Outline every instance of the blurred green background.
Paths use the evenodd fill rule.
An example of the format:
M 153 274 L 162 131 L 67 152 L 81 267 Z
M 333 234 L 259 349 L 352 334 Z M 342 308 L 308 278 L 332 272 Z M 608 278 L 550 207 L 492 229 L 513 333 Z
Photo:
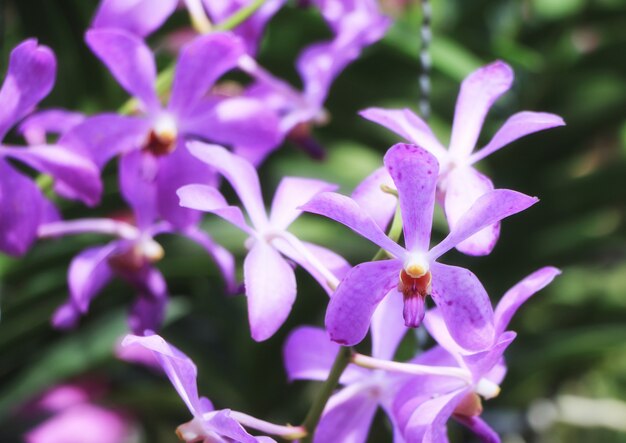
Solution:
M 504 223 L 500 242 L 490 257 L 470 258 L 452 252 L 445 262 L 467 266 L 478 275 L 495 301 L 508 288 L 539 267 L 552 264 L 563 269 L 563 275 L 523 307 L 511 327 L 520 334 L 507 354 L 510 370 L 498 398 L 485 403 L 484 418 L 500 432 L 505 442 L 626 442 L 626 60 L 626 2 L 622 0 L 435 0 L 431 123 L 443 141 L 447 139 L 460 80 L 474 69 L 499 57 L 514 66 L 516 85 L 491 111 L 480 139 L 484 144 L 509 115 L 520 110 L 547 111 L 563 116 L 568 126 L 523 138 L 482 163 L 497 187 L 510 188 L 541 197 L 541 203 Z M 99 379 L 109 387 L 101 403 L 124 410 L 137 422 L 139 442 L 175 442 L 174 428 L 191 417 L 166 379 L 113 358 L 112 347 L 126 329 L 125 314 L 134 292 L 119 280 L 106 288 L 73 334 L 53 331 L 48 321 L 54 309 L 67 298 L 66 271 L 72 256 L 87 246 L 107 241 L 92 235 L 40 243 L 22 260 L 0 257 L 0 442 L 13 442 L 38 421 L 15 412 L 20 405 L 58 382 L 85 377 Z M 249 338 L 244 297 L 225 297 L 215 266 L 197 246 L 173 237 L 163 237 L 167 257 L 158 265 L 167 278 L 173 299 L 162 335 L 193 358 L 199 368 L 199 389 L 220 408 L 229 407 L 278 422 L 301 422 L 316 388 L 316 383 L 286 383 L 280 349 L 288 332 L 300 324 L 322 325 L 327 297 L 305 273 L 298 272 L 299 295 L 289 320 L 273 338 L 259 345 Z M 417 108 L 418 98 L 420 4 L 397 0 L 383 1 L 398 17 L 385 39 L 370 48 L 336 80 L 327 103 L 332 121 L 314 134 L 327 149 L 327 160 L 317 163 L 288 143 L 262 166 L 260 172 L 268 198 L 283 175 L 315 176 L 339 183 L 348 192 L 381 162 L 382 153 L 398 139 L 391 133 L 358 117 L 356 111 L 369 106 Z M 0 2 L 3 19 L 0 67 L 3 72 L 12 46 L 33 35 L 54 49 L 59 61 L 58 81 L 43 107 L 64 107 L 91 113 L 116 109 L 127 97 L 83 43 L 82 36 L 97 5 L 95 0 L 18 0 Z M 259 58 L 270 70 L 300 85 L 292 62 L 304 45 L 331 35 L 317 13 L 290 4 L 271 21 Z M 375 249 L 346 229 L 312 216 L 303 216 L 293 229 L 304 238 L 333 248 L 354 264 L 369 258 Z M 101 207 L 91 210 L 76 204 L 61 204 L 67 218 L 105 215 L 122 207 L 112 164 L 105 173 L 106 192 Z M 205 222 L 208 230 L 241 258 L 244 251 L 242 237 L 212 217 Z M 162 47 L 164 36 L 188 23 L 182 11 L 148 41 L 154 48 Z M 383 415 L 377 416 L 370 442 L 392 441 Z M 462 429 L 451 426 L 451 441 L 474 441 Z M 172 57 L 160 49 L 159 61 L 165 65 Z M 437 236 L 443 235 L 445 226 L 439 217 Z

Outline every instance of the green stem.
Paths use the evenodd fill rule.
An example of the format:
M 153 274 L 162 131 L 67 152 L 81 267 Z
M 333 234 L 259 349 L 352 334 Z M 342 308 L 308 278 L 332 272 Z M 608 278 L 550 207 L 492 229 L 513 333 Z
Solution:
M 310 443 L 313 441 L 314 433 L 327 402 L 336 387 L 343 372 L 350 362 L 352 354 L 352 348 L 342 346 L 339 351 L 336 357 L 329 375 L 323 384 L 310 408 L 308 413 L 302 426 L 307 430 L 308 434 L 299 441 L 302 443 Z
M 241 8 L 230 16 L 220 24 L 216 25 L 214 29 L 218 31 L 222 31 L 234 29 L 247 19 L 259 9 L 265 2 L 265 0 L 255 0 L 248 5 Z

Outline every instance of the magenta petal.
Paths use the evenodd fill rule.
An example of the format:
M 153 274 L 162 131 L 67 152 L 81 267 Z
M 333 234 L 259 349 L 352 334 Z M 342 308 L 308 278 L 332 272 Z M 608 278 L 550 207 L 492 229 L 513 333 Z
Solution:
M 204 441 L 210 442 L 216 434 L 221 437 L 225 437 L 224 439 L 220 438 L 217 442 L 250 443 L 277 443 L 273 439 L 264 436 L 260 437 L 255 437 L 249 434 L 234 418 L 230 417 L 230 410 L 221 410 L 215 411 L 205 415 L 202 420 L 202 424 L 205 430 L 210 433 L 208 438 Z
M 244 261 L 244 279 L 248 301 L 249 322 L 253 339 L 257 341 L 262 341 L 271 337 L 285 321 L 290 312 L 296 296 L 296 283 L 294 271 L 283 257 L 272 247 L 263 241 L 257 241 L 249 252 Z
M 368 213 L 349 197 L 340 194 L 329 192 L 323 192 L 315 195 L 308 203 L 301 206 L 302 210 L 324 216 L 343 224 L 362 236 L 368 239 L 380 247 L 388 251 L 398 258 L 402 258 L 407 253 L 404 249 L 386 236 L 386 235 Z
M 504 352 L 516 337 L 516 333 L 512 331 L 507 331 L 500 335 L 494 343 L 487 350 L 462 357 L 465 365 L 473 375 L 474 383 L 478 383 L 480 379 L 487 376 L 502 360 Z
M 180 205 L 187 208 L 213 213 L 223 218 L 248 234 L 253 235 L 253 232 L 246 222 L 241 210 L 237 207 L 233 206 L 229 206 L 225 199 L 217 189 L 211 186 L 201 185 L 192 185 L 181 186 L 176 192 L 180 200 Z
M 385 230 L 394 216 L 397 205 L 397 198 L 381 189 L 380 187 L 384 185 L 395 190 L 395 185 L 391 177 L 384 166 L 377 169 L 367 177 L 356 187 L 351 196 L 357 203 L 362 208 L 372 217 L 380 228 Z
M 308 202 L 312 197 L 321 192 L 328 191 L 333 191 L 339 187 L 334 184 L 320 180 L 294 177 L 284 177 L 279 184 L 273 198 L 270 214 L 270 224 L 277 229 L 285 229 L 303 212 L 298 208 Z
M 160 105 L 155 89 L 156 75 L 156 67 L 152 52 L 142 40 L 129 32 L 119 29 L 112 29 L 94 29 L 87 31 L 85 38 L 87 43 L 92 50 L 101 60 L 124 89 L 134 96 L 141 100 L 146 110 L 158 109 Z
M 447 151 L 441 144 L 426 123 L 410 109 L 393 109 L 369 108 L 359 112 L 360 115 L 365 118 L 389 129 L 404 138 L 404 139 L 425 149 L 435 156 L 440 162 L 447 157 Z
M 120 157 L 119 166 L 120 191 L 125 200 L 133 210 L 137 225 L 140 229 L 148 227 L 156 220 L 157 212 L 156 204 L 157 198 L 157 191 L 155 182 L 158 169 L 157 159 L 150 154 L 139 150 L 135 150 Z
M 163 275 L 155 268 L 149 266 L 134 275 L 129 279 L 133 285 L 137 288 L 138 292 L 136 300 L 131 309 L 129 320 L 130 330 L 137 335 L 143 335 L 147 331 L 155 331 L 160 329 L 164 318 L 167 301 L 167 286 Z
M 187 146 L 192 155 L 214 168 L 228 180 L 236 192 L 256 228 L 264 228 L 267 224 L 267 219 L 257 173 L 255 168 L 247 161 L 231 153 L 221 146 L 215 145 L 211 145 L 199 142 L 189 142 Z
M 500 60 L 472 72 L 463 82 L 457 100 L 449 150 L 454 157 L 464 158 L 470 155 L 475 146 L 485 118 L 493 103 L 505 92 L 509 90 L 513 81 L 514 74 L 510 66 Z
M 152 0 L 102 0 L 92 23 L 92 28 L 116 28 L 125 30 L 140 37 L 145 37 L 160 27 L 174 11 L 178 4 L 178 0 L 159 0 L 157 3 Z
M 535 204 L 539 200 L 535 197 L 531 197 L 515 191 L 503 189 L 497 189 L 487 193 L 480 197 L 462 217 L 458 221 L 455 227 L 445 239 L 433 248 L 429 253 L 430 259 L 434 260 L 460 243 L 488 226 L 493 224 L 507 217 L 522 211 Z
M 493 190 L 493 184 L 490 179 L 471 167 L 456 167 L 445 178 L 445 189 L 444 206 L 446 216 L 451 232 L 457 227 L 459 220 L 481 196 Z M 456 246 L 459 251 L 469 255 L 488 255 L 494 248 L 499 237 L 500 223 L 488 226 Z
M 360 342 L 366 335 L 370 325 L 371 319 L 378 305 L 391 288 L 397 284 L 399 273 L 403 264 L 398 260 L 383 260 L 385 261 L 368 262 L 355 266 L 342 281 L 330 301 L 326 314 L 326 328 L 332 340 L 342 345 L 351 346 Z
M 427 251 L 429 246 L 435 200 L 435 192 L 439 170 L 439 166 L 435 157 L 425 150 L 416 146 L 404 144 L 396 144 L 386 152 L 384 159 L 384 163 L 398 189 L 406 247 L 410 251 Z
M 408 330 L 401 319 L 403 311 L 403 297 L 396 289 L 392 289 L 384 298 L 378 306 L 372 318 L 371 326 L 372 352 L 373 357 L 385 360 L 392 360 L 394 356 L 398 346 Z
M 78 309 L 83 313 L 87 312 L 90 302 L 107 283 L 112 278 L 113 274 L 108 262 L 109 257 L 120 249 L 122 243 L 116 242 L 112 242 L 103 247 L 95 247 L 89 248 L 83 251 L 73 259 L 68 270 L 68 282 L 72 300 Z
M 467 390 L 461 389 L 437 396 L 421 403 L 414 410 L 405 426 L 403 435 L 405 439 L 406 443 L 440 443 L 447 442 L 447 435 L 446 424 L 457 406 L 468 392 Z
M 561 273 L 559 269 L 552 267 L 545 267 L 536 271 L 522 280 L 506 292 L 497 305 L 495 312 L 496 331 L 499 335 L 507 328 L 511 319 L 519 307 L 529 299 L 534 294 L 544 288 L 553 281 L 553 279 Z
M 472 163 L 477 162 L 510 143 L 520 138 L 533 133 L 559 126 L 563 126 L 566 124 L 561 117 L 557 115 L 548 113 L 524 111 L 515 114 L 509 118 L 497 132 L 489 143 L 477 152 L 471 158 Z
M 454 419 L 465 426 L 477 436 L 479 440 L 483 443 L 499 443 L 501 442 L 500 438 L 496 432 L 484 421 L 479 417 L 467 417 L 458 415 L 460 416 L 454 416 Z
M 495 334 L 494 323 L 494 316 L 489 297 L 479 280 L 471 271 L 463 268 L 445 265 L 438 263 L 431 263 L 432 281 L 432 298 L 439 308 L 448 328 L 450 334 L 459 345 L 468 350 L 483 350 L 493 343 Z
M 180 117 L 191 111 L 209 89 L 223 74 L 237 66 L 238 58 L 245 52 L 241 40 L 229 33 L 211 33 L 196 38 L 182 48 L 177 64 L 168 108 Z
M 29 116 L 22 121 L 19 126 L 19 131 L 30 145 L 46 144 L 46 136 L 49 134 L 55 134 L 60 135 L 64 134 L 73 127 L 83 122 L 86 117 L 81 113 L 69 111 L 61 109 L 51 109 L 38 112 Z
M 71 301 L 69 301 L 56 309 L 52 316 L 51 322 L 53 327 L 60 330 L 67 330 L 72 329 L 76 327 L 80 318 L 81 314 Z
M 54 83 L 56 71 L 56 62 L 53 52 L 47 47 L 38 45 L 36 39 L 30 39 L 23 42 L 13 49 L 11 53 L 7 73 L 0 92 L 0 140 L 5 136 L 10 127 L 32 110 L 51 90 Z

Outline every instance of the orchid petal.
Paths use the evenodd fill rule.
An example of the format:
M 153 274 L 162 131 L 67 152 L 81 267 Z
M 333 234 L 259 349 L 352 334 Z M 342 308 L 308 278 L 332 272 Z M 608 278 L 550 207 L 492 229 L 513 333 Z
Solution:
M 320 180 L 294 177 L 284 177 L 279 184 L 274 195 L 270 212 L 270 223 L 274 229 L 286 229 L 302 212 L 299 207 L 308 202 L 312 197 L 321 192 L 337 190 L 338 186 L 334 184 Z
M 141 100 L 146 110 L 157 110 L 160 106 L 155 88 L 156 82 L 156 67 L 153 53 L 140 38 L 122 29 L 104 28 L 106 29 L 92 29 L 87 32 L 85 38 L 88 45 L 106 66 L 122 87 L 133 96 Z
M 64 134 L 73 127 L 83 122 L 86 117 L 81 113 L 69 111 L 61 109 L 50 109 L 38 112 L 27 117 L 19 124 L 19 131 L 30 145 L 46 144 L 46 137 L 49 133 L 60 135 Z
M 410 142 L 424 148 L 437 158 L 440 163 L 448 157 L 447 151 L 439 141 L 425 122 L 411 110 L 407 108 L 403 109 L 369 108 L 359 112 L 359 115 L 384 127 L 394 132 Z
M 388 360 L 392 360 L 399 345 L 408 330 L 404 323 L 401 319 L 403 310 L 403 297 L 396 289 L 392 289 L 384 298 L 377 308 L 372 318 L 371 326 L 372 348 L 372 356 L 379 359 Z
M 137 226 L 141 229 L 148 227 L 157 219 L 157 190 L 155 184 L 156 176 L 158 172 L 158 164 L 156 158 L 150 154 L 143 151 L 135 150 L 122 156 L 119 162 L 119 170 L 120 190 L 123 197 L 132 209 L 135 217 Z
M 480 197 L 462 217 L 458 221 L 455 227 L 445 239 L 430 250 L 429 256 L 432 261 L 436 259 L 466 239 L 479 232 L 486 227 L 495 223 L 509 216 L 513 215 L 526 209 L 536 203 L 538 199 L 515 191 L 503 189 L 497 189 L 487 193 Z
M 330 301 L 326 315 L 326 327 L 332 340 L 343 345 L 350 346 L 359 343 L 366 335 L 373 315 L 378 305 L 391 288 L 397 284 L 399 273 L 403 264 L 398 260 L 384 260 L 386 261 L 369 262 L 363 263 L 353 268 L 342 281 Z
M 38 46 L 36 39 L 30 39 L 21 43 L 11 51 L 7 73 L 0 92 L 0 140 L 4 137 L 10 128 L 33 109 L 52 89 L 56 73 L 56 61 L 53 53 L 47 46 Z
M 554 114 L 539 112 L 522 111 L 511 116 L 497 132 L 488 144 L 473 155 L 469 160 L 473 163 L 477 162 L 503 147 L 516 140 L 530 134 L 552 128 L 565 125 L 564 120 L 559 116 Z
M 398 189 L 406 247 L 410 251 L 427 251 L 429 246 L 435 200 L 435 193 L 439 168 L 437 161 L 434 156 L 423 149 L 416 146 L 401 144 L 397 144 L 388 150 L 384 158 L 385 165 Z
M 478 416 L 476 417 L 467 417 L 459 415 L 455 415 L 454 419 L 465 426 L 477 436 L 482 443 L 499 443 L 501 442 L 500 438 L 496 432 L 484 421 Z
M 189 142 L 187 146 L 192 155 L 214 168 L 227 179 L 234 189 L 240 199 L 252 221 L 253 225 L 258 229 L 267 226 L 267 220 L 257 172 L 253 166 L 245 160 L 229 152 L 224 148 L 220 146 L 207 144 L 199 142 Z
M 432 281 L 432 298 L 439 308 L 448 328 L 450 334 L 459 345 L 468 350 L 483 350 L 493 343 L 495 335 L 493 313 L 490 300 L 484 288 L 476 276 L 470 271 L 463 268 L 445 265 L 438 263 L 431 263 Z
M 257 341 L 262 341 L 271 337 L 285 321 L 290 312 L 296 296 L 296 283 L 293 269 L 275 249 L 263 241 L 257 241 L 249 252 L 244 261 L 244 279 L 248 301 L 248 309 L 250 326 L 253 339 Z
M 544 288 L 553 281 L 553 279 L 561 273 L 559 269 L 552 267 L 545 267 L 536 271 L 522 280 L 506 292 L 499 302 L 495 310 L 496 333 L 500 334 L 507 328 L 510 321 L 518 308 L 537 292 Z
M 75 305 L 82 313 L 86 313 L 89 307 L 91 300 L 97 295 L 113 276 L 113 272 L 109 265 L 108 260 L 111 256 L 122 248 L 123 243 L 115 241 L 103 247 L 94 247 L 86 249 L 74 258 L 71 263 L 68 270 L 68 283 L 72 300 Z
M 479 383 L 480 379 L 486 377 L 489 373 L 502 359 L 504 352 L 516 337 L 516 333 L 512 331 L 507 331 L 498 336 L 497 339 L 487 350 L 480 352 L 464 356 L 463 359 L 466 366 L 469 369 L 473 376 L 475 383 Z
M 396 209 L 398 200 L 395 196 L 383 191 L 380 187 L 385 186 L 394 189 L 395 185 L 391 177 L 384 166 L 377 169 L 367 177 L 356 187 L 351 196 L 357 203 L 362 208 L 366 211 L 382 230 L 385 230 L 394 216 Z
M 448 441 L 447 437 L 446 424 L 456 407 L 467 394 L 465 389 L 450 392 L 425 401 L 415 408 L 406 425 L 404 432 L 404 437 L 407 443 L 440 443 Z
M 155 268 L 149 266 L 132 276 L 131 283 L 138 289 L 139 293 L 136 300 L 131 309 L 129 320 L 130 329 L 135 334 L 140 335 L 144 335 L 145 331 L 154 331 L 160 329 L 165 315 L 165 310 L 168 299 L 167 296 L 167 286 L 163 275 Z
M 457 100 L 449 150 L 452 157 L 461 158 L 468 157 L 474 148 L 487 113 L 495 101 L 512 86 L 514 74 L 510 66 L 501 61 L 496 61 L 475 71 L 465 78 L 462 84 Z
M 388 251 L 396 257 L 401 258 L 405 257 L 406 252 L 403 248 L 391 240 L 386 235 L 364 209 L 359 206 L 355 201 L 348 197 L 340 194 L 329 192 L 323 192 L 316 195 L 307 203 L 300 208 L 304 211 L 322 215 L 343 224 L 380 247 Z
M 247 432 L 240 423 L 230 416 L 230 410 L 221 410 L 206 414 L 203 418 L 203 427 L 212 433 L 216 433 L 220 436 L 227 437 L 222 441 L 237 443 L 277 443 L 273 439 L 264 436 L 260 437 L 254 437 Z
M 100 4 L 92 23 L 92 28 L 116 28 L 125 30 L 140 37 L 145 37 L 159 28 L 174 11 L 178 4 L 178 0 L 162 0 L 155 2 L 152 0 L 103 0 Z

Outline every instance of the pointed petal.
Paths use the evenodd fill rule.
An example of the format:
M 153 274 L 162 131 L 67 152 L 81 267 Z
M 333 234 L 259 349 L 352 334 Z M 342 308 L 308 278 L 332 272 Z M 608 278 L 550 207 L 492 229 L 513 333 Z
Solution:
M 46 144 L 46 135 L 51 134 L 61 135 L 64 134 L 73 127 L 83 122 L 86 118 L 83 114 L 62 109 L 50 109 L 38 112 L 27 117 L 19 124 L 19 131 L 30 145 Z
M 454 419 L 465 426 L 477 436 L 479 440 L 483 443 L 499 443 L 501 442 L 500 438 L 496 432 L 484 421 L 479 417 L 474 417 L 456 416 L 455 414 Z
M 192 155 L 214 168 L 225 177 L 235 190 L 252 221 L 253 225 L 258 229 L 267 225 L 267 220 L 258 177 L 256 170 L 249 162 L 229 152 L 224 148 L 220 146 L 207 144 L 199 142 L 188 142 L 187 146 Z
M 398 109 L 369 108 L 359 112 L 359 115 L 382 126 L 383 126 L 401 136 L 406 140 L 427 150 L 441 162 L 447 157 L 447 151 L 437 139 L 427 124 L 409 108 Z
M 62 305 L 57 308 L 53 314 L 51 321 L 52 327 L 56 329 L 63 330 L 69 330 L 75 328 L 77 325 L 81 314 L 71 301 L 69 301 Z
M 88 159 L 60 146 L 45 145 L 24 148 L 12 147 L 4 148 L 0 147 L 0 152 L 4 153 L 6 157 L 11 157 L 27 164 L 40 172 L 53 176 L 56 182 L 64 188 L 70 196 L 77 198 L 89 205 L 94 205 L 98 203 L 102 192 L 102 185 L 98 168 Z
M 406 248 L 410 251 L 427 251 L 429 246 L 435 200 L 435 192 L 439 170 L 439 166 L 435 157 L 423 149 L 416 146 L 403 144 L 396 144 L 386 152 L 384 162 L 398 190 L 404 230 Z
M 303 326 L 292 331 L 288 337 L 283 348 L 283 358 L 286 372 L 289 381 L 300 380 L 314 380 L 323 381 L 327 379 L 340 346 L 329 339 L 325 329 L 315 327 Z M 342 384 L 350 383 L 364 376 L 365 371 L 357 367 L 348 366 L 342 375 L 340 380 Z
M 209 89 L 223 74 L 237 66 L 238 59 L 245 51 L 240 39 L 229 33 L 212 33 L 198 37 L 183 47 L 180 53 L 175 72 L 169 109 L 180 117 L 192 110 Z
M 253 339 L 257 341 L 262 341 L 271 337 L 285 321 L 290 312 L 296 296 L 296 282 L 293 270 L 285 260 L 274 248 L 262 241 L 257 241 L 249 252 L 244 261 L 244 279 L 248 301 L 248 309 L 250 326 Z
M 343 224 L 362 236 L 399 258 L 403 258 L 406 253 L 404 249 L 386 236 L 386 235 L 364 209 L 359 206 L 355 201 L 348 197 L 340 194 L 328 192 L 323 192 L 316 195 L 308 202 L 300 208 L 304 211 L 322 215 Z
M 372 348 L 372 356 L 379 359 L 388 360 L 392 360 L 399 345 L 408 330 L 401 319 L 403 310 L 403 297 L 396 289 L 392 289 L 384 298 L 377 308 L 372 318 L 371 326 Z
M 107 245 L 102 247 L 94 247 L 86 249 L 74 258 L 71 263 L 68 270 L 68 283 L 72 300 L 76 307 L 83 313 L 87 312 L 90 303 L 113 276 L 113 272 L 110 267 L 108 261 L 109 257 L 120 249 L 122 243 L 118 242 L 112 242 Z
M 445 189 L 444 206 L 447 220 L 451 230 L 456 228 L 461 217 L 468 211 L 478 198 L 494 189 L 491 180 L 471 167 L 456 167 L 445 179 Z M 500 223 L 496 223 L 481 230 L 456 246 L 459 251 L 469 255 L 488 255 L 494 248 L 499 237 Z
M 38 226 L 45 221 L 46 210 L 50 203 L 45 198 L 38 187 L 28 178 L 14 169 L 8 162 L 0 158 L 0 251 L 16 256 L 24 254 L 35 240 Z
M 540 112 L 522 111 L 511 116 L 497 132 L 492 139 L 487 145 L 471 156 L 470 161 L 474 163 L 479 161 L 496 151 L 514 141 L 527 135 L 544 130 L 559 126 L 564 126 L 565 122 L 560 116 L 553 114 Z
M 92 23 L 92 28 L 116 28 L 125 30 L 140 37 L 145 37 L 159 28 L 174 11 L 178 4 L 178 0 L 161 0 L 157 2 L 150 0 L 103 0 L 100 4 Z
M 326 313 L 326 328 L 332 340 L 343 345 L 350 346 L 359 343 L 367 334 L 374 311 L 383 298 L 398 281 L 398 276 L 402 266 L 400 260 L 386 260 L 382 261 L 362 263 L 353 268 L 343 280 L 332 297 Z
M 141 346 L 153 352 L 170 381 L 192 414 L 196 416 L 202 412 L 200 401 L 198 395 L 196 382 L 197 370 L 195 365 L 192 360 L 179 350 L 156 334 L 145 336 L 127 335 L 122 342 L 122 347 L 137 345 Z
M 475 146 L 485 118 L 493 103 L 504 93 L 510 89 L 514 78 L 514 74 L 510 66 L 501 61 L 497 61 L 472 72 L 463 82 L 457 100 L 449 150 L 450 154 L 458 158 L 464 158 L 470 155 Z
M 559 269 L 552 267 L 545 267 L 536 271 L 522 280 L 506 292 L 497 305 L 495 312 L 496 332 L 500 335 L 508 326 L 510 321 L 518 308 L 537 292 L 544 288 L 553 281 L 553 279 L 561 273 Z
M 234 225 L 248 234 L 253 235 L 253 232 L 247 224 L 241 211 L 238 207 L 230 206 L 215 187 L 203 185 L 192 185 L 185 185 L 176 191 L 180 201 L 180 205 L 184 207 L 216 214 Z
M 382 230 L 386 230 L 395 213 L 397 204 L 397 198 L 381 189 L 383 185 L 395 189 L 395 185 L 391 177 L 384 166 L 377 169 L 367 177 L 356 187 L 351 196 L 357 203 L 362 208 L 366 211 Z
M 284 177 L 279 184 L 274 195 L 270 212 L 270 224 L 277 229 L 285 229 L 303 212 L 298 208 L 308 202 L 312 197 L 321 192 L 337 190 L 338 186 L 334 184 L 320 180 L 295 177 Z
M 459 345 L 469 350 L 483 350 L 493 343 L 495 334 L 493 312 L 489 298 L 484 288 L 476 276 L 468 270 L 463 268 L 445 265 L 434 262 L 431 266 L 432 280 L 432 298 L 439 308 L 448 328 L 450 334 Z
M 0 140 L 4 137 L 10 128 L 19 120 L 32 111 L 39 101 L 49 94 L 53 86 L 56 73 L 56 61 L 53 53 L 47 46 L 38 46 L 36 39 L 30 39 L 21 43 L 11 51 L 9 64 L 5 79 L 0 90 Z
M 119 29 L 104 28 L 106 29 L 94 29 L 87 31 L 85 38 L 88 45 L 96 55 L 101 60 L 123 88 L 133 96 L 141 100 L 146 110 L 154 110 L 160 107 L 155 88 L 156 82 L 156 68 L 153 54 L 146 44 L 138 37 L 126 31 Z
M 444 240 L 434 247 L 429 253 L 429 258 L 433 261 L 460 243 L 488 226 L 493 224 L 509 216 L 513 215 L 526 209 L 536 203 L 538 199 L 515 191 L 503 189 L 497 189 L 487 193 L 480 197 L 462 217 L 458 221 L 456 226 Z

